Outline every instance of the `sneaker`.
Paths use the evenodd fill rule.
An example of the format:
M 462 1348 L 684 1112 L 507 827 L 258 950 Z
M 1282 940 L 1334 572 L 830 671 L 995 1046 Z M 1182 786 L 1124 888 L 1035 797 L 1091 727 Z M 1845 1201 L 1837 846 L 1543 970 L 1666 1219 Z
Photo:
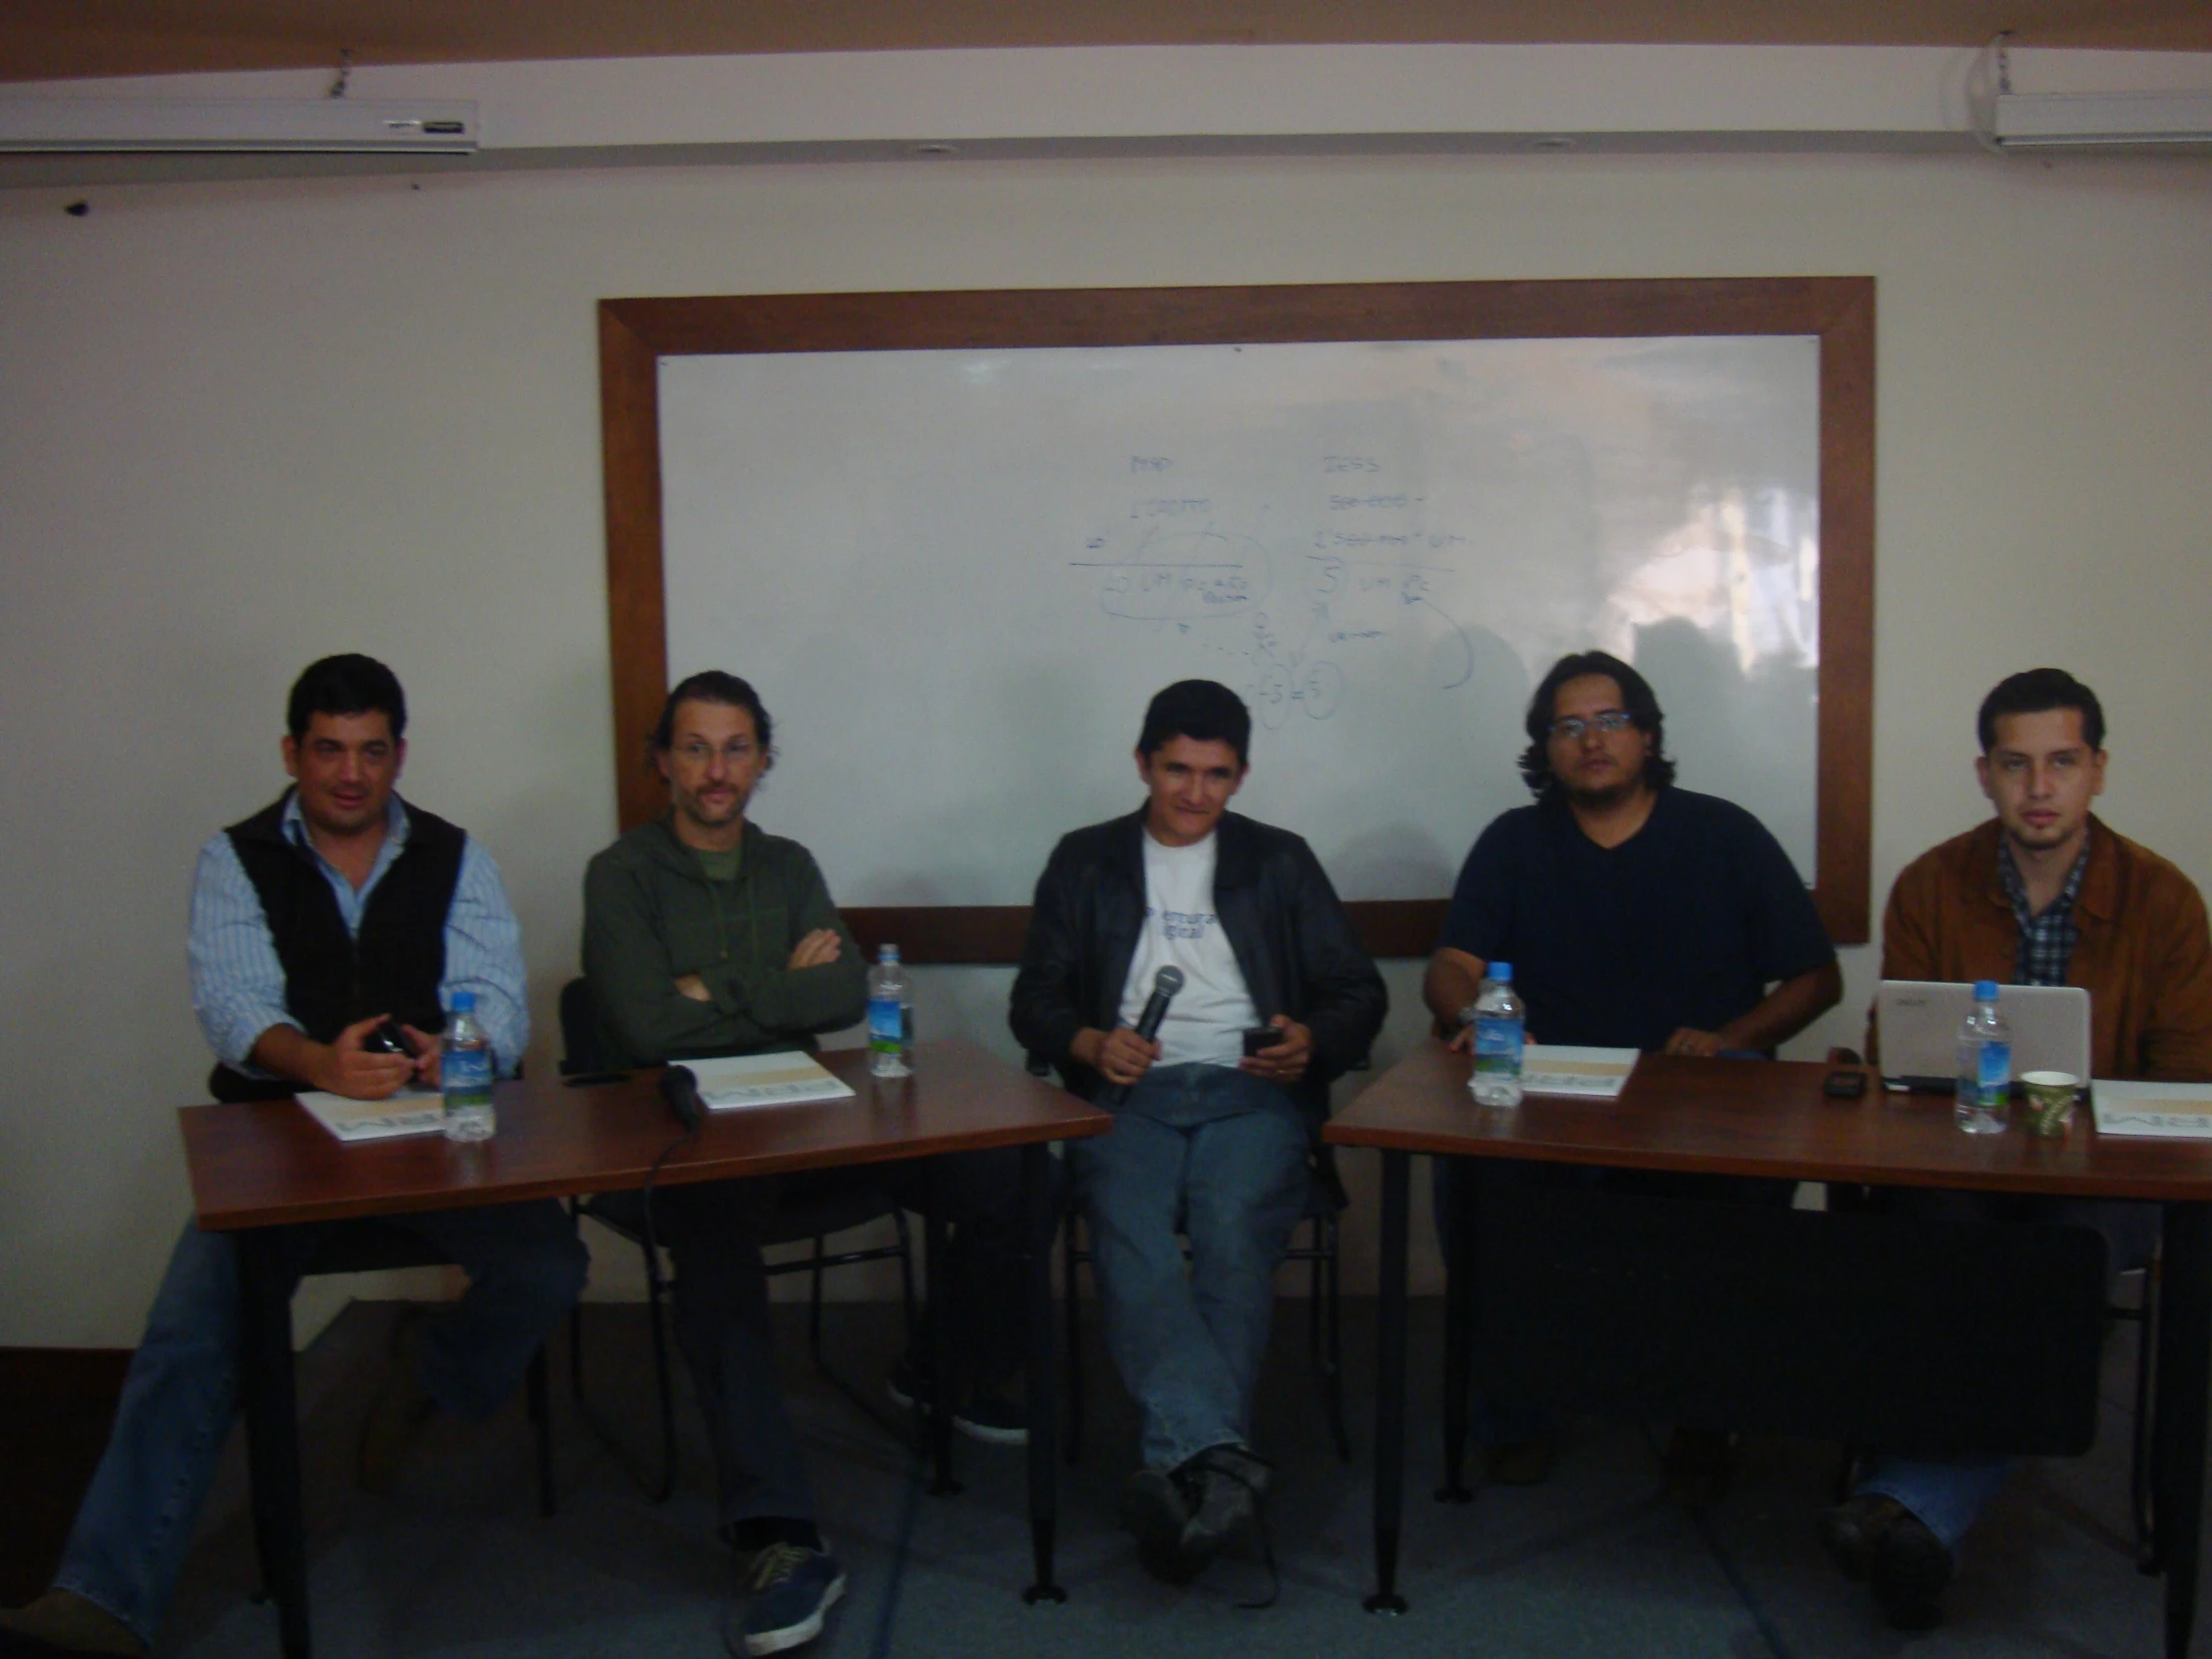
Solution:
M 969 1437 L 983 1443 L 1013 1447 L 1027 1446 L 1029 1439 L 1026 1411 L 1022 1405 L 995 1391 L 978 1389 L 953 1414 L 954 1427 Z
M 1026 1447 L 1029 1438 L 1025 1408 L 994 1390 L 978 1389 L 953 1414 L 953 1426 L 971 1438 L 987 1444 Z M 888 1397 L 901 1409 L 927 1408 L 933 1395 L 929 1379 L 903 1357 L 895 1362 L 884 1382 Z
M 1718 1502 L 1729 1490 L 1734 1476 L 1730 1434 L 1722 1431 L 1677 1427 L 1673 1430 L 1662 1459 L 1663 1485 L 1668 1497 L 1682 1508 L 1701 1509 Z
M 55 1587 L 20 1609 L 0 1609 L 0 1653 L 55 1654 L 147 1655 L 148 1647 L 123 1622 L 101 1606 L 73 1592 Z
M 1199 1487 L 1195 1477 L 1187 1473 L 1191 1466 L 1189 1462 L 1173 1471 L 1145 1468 L 1133 1473 L 1123 1487 L 1120 1511 L 1121 1525 L 1136 1538 L 1139 1563 L 1154 1578 L 1179 1587 L 1188 1584 L 1196 1574 L 1183 1555 L 1183 1538 L 1192 1517 L 1192 1501 Z
M 758 1552 L 745 1563 L 740 1583 L 751 1598 L 743 1628 L 746 1652 L 757 1657 L 801 1646 L 822 1634 L 827 1611 L 840 1599 L 847 1585 L 842 1566 L 828 1552 L 780 1542 Z
M 1230 1541 L 1257 1523 L 1259 1499 L 1266 1490 L 1273 1470 L 1266 1461 L 1242 1445 L 1226 1444 L 1204 1450 L 1183 1467 L 1191 1472 L 1196 1493 L 1181 1540 L 1181 1553 L 1192 1576 L 1203 1570 Z
M 1940 1596 L 1953 1576 L 1953 1562 L 1948 1548 L 1911 1510 L 1903 1510 L 1875 1540 L 1869 1574 L 1876 1602 L 1893 1628 L 1912 1631 L 1932 1629 L 1941 1620 Z

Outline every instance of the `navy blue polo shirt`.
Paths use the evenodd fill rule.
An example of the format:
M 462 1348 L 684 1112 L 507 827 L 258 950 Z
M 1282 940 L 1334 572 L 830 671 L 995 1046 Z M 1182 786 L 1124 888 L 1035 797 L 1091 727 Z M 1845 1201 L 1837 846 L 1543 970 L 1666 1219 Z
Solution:
M 1815 970 L 1836 957 L 1805 886 L 1782 847 L 1754 816 L 1731 803 L 1669 786 L 1660 791 L 1645 826 L 1619 847 L 1602 848 L 1581 831 L 1563 800 L 1550 800 L 1502 814 L 1479 836 L 1461 867 L 1440 943 L 1481 958 L 1511 962 L 1533 1041 L 1659 1050 L 1678 1027 L 1712 1031 L 1756 1007 L 1771 984 Z

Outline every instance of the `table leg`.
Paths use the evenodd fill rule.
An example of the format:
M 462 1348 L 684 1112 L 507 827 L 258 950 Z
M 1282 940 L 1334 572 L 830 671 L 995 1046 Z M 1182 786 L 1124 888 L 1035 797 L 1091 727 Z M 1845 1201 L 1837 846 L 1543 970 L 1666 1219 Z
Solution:
M 1066 1601 L 1066 1591 L 1054 1578 L 1056 1540 L 1057 1416 L 1056 1349 L 1050 1258 L 1059 1220 L 1052 1205 L 1051 1154 L 1043 1142 L 1022 1147 L 1021 1174 L 1024 1209 L 1028 1228 L 1027 1289 L 1029 1308 L 1027 1371 L 1028 1427 L 1027 1466 L 1034 1577 L 1022 1595 L 1026 1603 Z M 1067 1314 L 1072 1321 L 1077 1310 L 1071 1300 Z
M 2212 1374 L 2212 1204 L 2171 1202 L 2164 1207 L 2154 1445 L 2154 1539 L 2166 1570 L 2166 1652 L 2170 1659 L 2183 1659 L 2189 1648 L 2196 1606 L 2207 1431 L 2208 1374 Z
M 1382 1163 L 1382 1221 L 1379 1266 L 1379 1338 L 1375 1495 L 1377 1589 L 1363 1604 L 1371 1612 L 1403 1613 L 1407 1604 L 1394 1588 L 1401 1525 L 1407 1321 L 1407 1268 L 1410 1153 L 1384 1150 Z
M 931 1396 L 926 1416 L 934 1475 L 927 1494 L 934 1496 L 955 1495 L 964 1490 L 951 1472 L 952 1403 L 957 1383 L 952 1302 L 956 1293 L 948 1259 L 948 1231 L 937 1187 L 934 1161 L 930 1167 L 931 1199 L 925 1216 L 926 1296 L 931 1342 Z
M 240 1379 L 247 1432 L 257 1547 L 265 1589 L 277 1608 L 280 1650 L 286 1659 L 309 1659 L 310 1637 L 289 1298 L 292 1286 L 274 1232 L 254 1230 L 239 1234 L 237 1256 L 241 1285 Z
M 1465 1448 L 1469 1422 L 1472 1318 L 1474 1283 L 1472 1240 L 1476 1226 L 1474 1164 L 1470 1158 L 1443 1159 L 1447 1221 L 1444 1231 L 1447 1246 L 1444 1345 L 1444 1398 L 1442 1410 L 1444 1466 L 1443 1483 L 1434 1494 L 1438 1501 L 1465 1503 L 1473 1496 L 1464 1479 Z

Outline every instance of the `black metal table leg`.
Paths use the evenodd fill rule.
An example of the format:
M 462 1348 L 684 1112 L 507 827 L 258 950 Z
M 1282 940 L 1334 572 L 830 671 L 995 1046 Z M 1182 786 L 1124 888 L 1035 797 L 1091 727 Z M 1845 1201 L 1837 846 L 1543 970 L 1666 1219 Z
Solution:
M 1444 1344 L 1443 1482 L 1434 1495 L 1438 1501 L 1465 1503 L 1473 1498 L 1464 1478 L 1465 1449 L 1468 1430 L 1471 1376 L 1471 1342 L 1474 1277 L 1471 1242 L 1475 1232 L 1474 1164 L 1466 1158 L 1444 1158 L 1445 1239 L 1447 1248 Z
M 955 1294 L 948 1256 L 948 1235 L 934 1162 L 930 1163 L 930 1202 L 925 1218 L 926 1281 L 925 1290 L 931 1345 L 931 1389 L 926 1417 L 934 1472 L 928 1495 L 956 1495 L 964 1489 L 951 1475 L 952 1416 L 957 1364 L 953 1333 L 952 1304 Z
M 2155 1464 L 2154 1539 L 2166 1573 L 2166 1653 L 2169 1659 L 2183 1659 L 2189 1649 L 2196 1607 L 2207 1432 L 2208 1378 L 2212 1378 L 2212 1204 L 2171 1202 L 2165 1206 L 2153 1455 Z
M 240 1380 L 247 1433 L 258 1552 L 265 1588 L 277 1607 L 280 1649 L 285 1659 L 308 1659 L 311 1647 L 289 1300 L 292 1282 L 283 1265 L 276 1233 L 254 1229 L 237 1235 L 237 1256 L 241 1287 Z
M 1407 1268 L 1410 1153 L 1384 1150 L 1382 1171 L 1382 1222 L 1379 1264 L 1379 1334 L 1375 1505 L 1377 1589 L 1363 1604 L 1371 1612 L 1403 1613 L 1407 1604 L 1394 1588 L 1401 1523 L 1407 1324 Z
M 1028 1425 L 1027 1472 L 1034 1579 L 1022 1594 L 1026 1603 L 1066 1601 L 1066 1590 L 1055 1581 L 1057 1446 L 1056 1354 L 1051 1277 L 1051 1254 L 1057 1223 L 1052 1202 L 1049 1148 L 1041 1142 L 1022 1147 L 1021 1176 L 1028 1245 L 1026 1287 L 1029 1303 L 1027 1371 Z

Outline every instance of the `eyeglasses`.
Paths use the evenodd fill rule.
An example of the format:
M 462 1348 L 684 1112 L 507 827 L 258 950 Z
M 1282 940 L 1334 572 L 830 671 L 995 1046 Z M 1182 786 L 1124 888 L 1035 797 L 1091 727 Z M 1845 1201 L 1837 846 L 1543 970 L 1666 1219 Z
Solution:
M 1552 738 L 1578 742 L 1592 729 L 1604 735 L 1617 734 L 1630 728 L 1635 723 L 1627 712 L 1619 710 L 1606 710 L 1588 719 L 1580 717 L 1567 717 L 1553 722 L 1548 729 Z
M 681 761 L 692 767 L 705 767 L 718 753 L 731 767 L 742 767 L 755 755 L 758 745 L 748 740 L 733 740 L 718 749 L 709 743 L 695 740 L 675 746 L 674 752 Z

